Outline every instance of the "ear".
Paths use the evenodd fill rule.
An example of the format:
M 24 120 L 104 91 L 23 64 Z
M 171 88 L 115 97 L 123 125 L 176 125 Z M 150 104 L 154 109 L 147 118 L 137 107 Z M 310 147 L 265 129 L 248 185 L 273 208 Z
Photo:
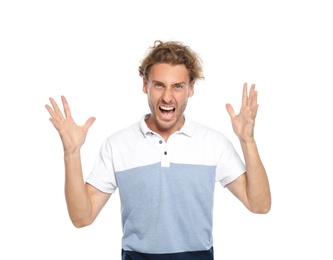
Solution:
M 143 79 L 143 85 L 142 90 L 146 95 L 148 92 L 148 83 L 146 79 Z
M 194 94 L 194 84 L 196 83 L 192 82 L 194 83 L 190 83 L 188 97 L 192 97 Z

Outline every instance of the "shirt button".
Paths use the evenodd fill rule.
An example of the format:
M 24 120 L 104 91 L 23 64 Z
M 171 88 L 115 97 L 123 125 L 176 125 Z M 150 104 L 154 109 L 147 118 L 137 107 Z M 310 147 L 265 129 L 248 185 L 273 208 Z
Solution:
M 168 152 L 164 151 L 164 155 L 167 155 L 167 153 Z
M 163 141 L 161 140 L 159 140 L 159 142 L 161 145 Z

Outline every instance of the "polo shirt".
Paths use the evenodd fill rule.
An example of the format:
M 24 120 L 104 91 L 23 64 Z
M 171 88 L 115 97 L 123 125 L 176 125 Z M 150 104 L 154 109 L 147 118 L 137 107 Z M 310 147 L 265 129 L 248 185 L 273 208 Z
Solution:
M 149 129 L 144 120 L 150 115 L 145 115 L 136 123 L 109 136 L 103 143 L 93 169 L 85 181 L 102 191 L 108 193 L 114 193 L 118 188 L 121 204 L 121 211 L 123 234 L 122 241 L 123 259 L 212 259 L 213 249 L 212 224 L 213 220 L 213 203 L 215 183 L 219 182 L 224 187 L 245 172 L 245 167 L 244 163 L 230 141 L 220 132 L 193 121 L 185 114 L 185 122 L 182 128 L 171 135 L 166 142 L 159 134 Z

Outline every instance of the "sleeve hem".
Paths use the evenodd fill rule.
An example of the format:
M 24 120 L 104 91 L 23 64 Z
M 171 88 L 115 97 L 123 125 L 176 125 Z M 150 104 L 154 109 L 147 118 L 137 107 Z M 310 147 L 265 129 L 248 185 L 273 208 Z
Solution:
M 86 181 L 86 183 L 90 184 L 91 185 L 102 192 L 111 194 L 115 193 L 115 192 L 117 188 L 118 187 L 113 188 L 107 187 L 106 186 L 99 183 L 98 183 L 90 178 L 89 177 Z
M 223 187 L 224 188 L 229 184 L 235 180 L 242 175 L 246 173 L 244 170 L 243 172 L 242 172 L 239 174 L 231 176 L 229 178 L 219 181 Z

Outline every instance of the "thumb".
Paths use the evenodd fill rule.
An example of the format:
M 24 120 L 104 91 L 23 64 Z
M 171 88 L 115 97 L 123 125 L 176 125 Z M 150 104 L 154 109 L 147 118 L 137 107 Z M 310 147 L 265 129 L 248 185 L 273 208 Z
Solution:
M 226 104 L 226 108 L 228 113 L 231 118 L 231 119 L 235 117 L 236 116 L 234 112 L 234 110 L 231 104 L 227 103 L 229 104 Z
M 92 117 L 88 119 L 84 125 L 85 128 L 88 129 L 89 129 L 94 122 L 95 122 L 96 118 L 94 117 Z

